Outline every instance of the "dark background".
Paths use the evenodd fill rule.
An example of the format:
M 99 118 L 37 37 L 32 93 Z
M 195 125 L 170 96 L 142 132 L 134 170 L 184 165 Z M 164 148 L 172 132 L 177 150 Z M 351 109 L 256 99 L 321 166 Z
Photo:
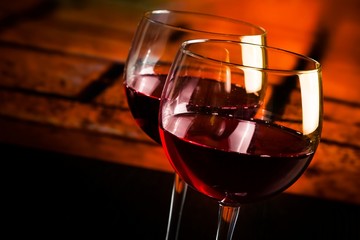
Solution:
M 3 179 L 2 183 L 1 226 L 4 236 L 10 234 L 8 239 L 18 239 L 18 237 L 52 239 L 59 237 L 63 238 L 130 239 L 165 239 L 166 226 L 173 178 L 173 174 L 120 165 L 97 160 L 4 144 L 0 144 L 2 166 L 1 170 Z M 349 239 L 360 240 L 360 206 L 288 194 L 284 193 L 267 201 L 243 206 L 241 210 L 236 231 L 236 239 Z M 185 206 L 180 239 L 215 239 L 217 215 L 217 203 L 189 189 Z

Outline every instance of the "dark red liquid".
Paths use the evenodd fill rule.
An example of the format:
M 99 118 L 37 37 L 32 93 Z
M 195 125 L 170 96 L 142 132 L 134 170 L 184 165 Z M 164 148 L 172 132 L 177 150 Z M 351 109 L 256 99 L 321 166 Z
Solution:
M 147 76 L 142 76 L 136 80 L 141 88 L 136 89 L 125 85 L 125 88 L 128 104 L 132 114 L 136 122 L 145 133 L 151 138 L 158 143 L 161 144 L 158 127 L 158 116 L 161 93 L 166 79 L 166 75 L 145 75 Z
M 257 201 L 266 198 L 283 191 L 297 180 L 309 164 L 314 154 L 314 144 L 308 138 L 296 132 L 277 125 L 272 125 L 262 121 L 246 121 L 233 118 L 227 118 L 216 115 L 205 115 L 188 113 L 171 117 L 166 123 L 166 127 L 160 126 L 160 132 L 164 149 L 176 171 L 188 184 L 202 193 L 218 200 L 222 200 L 228 203 L 245 203 Z
M 210 79 L 206 80 L 197 81 L 197 88 L 190 88 L 192 92 L 192 99 L 188 106 L 188 111 L 200 111 L 204 112 L 208 111 L 217 112 L 222 115 L 227 114 L 239 118 L 250 118 L 255 114 L 256 110 L 260 103 L 260 97 L 255 94 L 247 94 L 243 87 L 232 85 L 230 93 L 225 93 L 224 89 L 224 83 L 218 82 Z M 144 75 L 134 79 L 132 85 L 136 87 L 130 87 L 125 84 L 125 88 L 128 104 L 132 114 L 137 123 L 145 133 L 155 141 L 160 144 L 161 142 L 158 130 L 158 116 L 161 94 L 167 75 Z M 183 85 L 193 82 L 195 78 L 189 77 L 181 79 Z M 217 110 L 213 108 L 210 110 L 206 105 L 212 105 L 215 98 L 219 106 Z M 204 104 L 204 99 L 211 102 Z

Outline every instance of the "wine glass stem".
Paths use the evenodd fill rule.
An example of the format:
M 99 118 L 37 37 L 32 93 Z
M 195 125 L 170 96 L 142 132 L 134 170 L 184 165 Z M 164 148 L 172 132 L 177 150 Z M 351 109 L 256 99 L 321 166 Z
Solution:
M 175 177 L 172 192 L 171 202 L 169 214 L 168 224 L 166 236 L 166 240 L 177 240 L 181 219 L 182 212 L 187 190 L 187 185 L 175 172 Z
M 240 212 L 240 206 L 230 206 L 224 205 L 221 203 L 219 203 L 218 223 L 217 230 L 216 240 L 231 240 L 233 235 L 239 212 Z

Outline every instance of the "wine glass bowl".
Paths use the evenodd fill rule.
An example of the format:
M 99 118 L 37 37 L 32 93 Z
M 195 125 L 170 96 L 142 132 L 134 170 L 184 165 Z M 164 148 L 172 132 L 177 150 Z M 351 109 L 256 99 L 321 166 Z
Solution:
M 158 124 L 158 107 L 163 86 L 171 64 L 181 43 L 186 40 L 198 38 L 211 38 L 236 40 L 260 44 L 266 44 L 266 33 L 264 29 L 255 25 L 245 22 L 228 18 L 200 13 L 177 11 L 159 10 L 156 10 L 145 13 L 143 18 L 140 22 L 132 43 L 126 63 L 124 75 L 127 100 L 132 114 L 137 123 L 147 135 L 160 145 L 160 139 L 157 128 Z
M 162 145 L 169 160 L 175 170 L 186 183 L 201 193 L 219 201 L 221 216 L 225 210 L 231 213 L 227 222 L 231 226 L 229 231 L 223 229 L 224 222 L 220 216 L 218 239 L 230 239 L 237 216 L 240 205 L 267 199 L 286 190 L 301 176 L 313 158 L 320 140 L 322 125 L 322 89 L 320 64 L 313 59 L 281 49 L 235 41 L 200 39 L 187 41 L 181 47 L 168 75 L 161 99 L 159 115 L 159 126 Z

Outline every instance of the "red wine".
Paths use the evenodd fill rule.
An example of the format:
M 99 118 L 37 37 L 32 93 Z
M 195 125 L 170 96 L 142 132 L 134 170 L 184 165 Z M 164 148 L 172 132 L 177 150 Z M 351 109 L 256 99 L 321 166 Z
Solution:
M 209 79 L 198 81 L 192 77 L 185 77 L 180 80 L 183 85 L 189 84 L 190 86 L 194 82 L 196 82 L 198 87 L 189 88 L 191 99 L 188 105 L 188 111 L 218 111 L 217 113 L 221 115 L 227 114 L 239 118 L 247 119 L 253 116 L 261 102 L 260 96 L 246 93 L 244 87 L 233 85 L 231 85 L 231 92 L 227 93 L 223 90 L 224 87 L 224 83 Z M 167 75 L 143 75 L 136 78 L 132 81 L 132 87 L 125 85 L 125 89 L 128 103 L 132 114 L 137 123 L 145 133 L 155 141 L 160 144 L 161 142 L 158 129 L 158 116 L 161 94 Z M 204 99 L 207 101 L 217 100 L 220 107 L 215 110 L 215 108 L 209 109 L 205 103 L 204 105 Z M 214 103 L 208 103 L 208 105 L 212 105 Z M 246 97 L 242 97 L 246 94 Z
M 151 138 L 158 143 L 161 144 L 158 127 L 158 116 L 160 100 L 162 89 L 166 79 L 166 75 L 146 75 L 140 77 L 135 80 L 137 88 L 130 87 L 127 85 L 125 85 L 125 90 L 129 107 L 132 114 L 138 126 Z
M 165 151 L 173 167 L 188 184 L 202 193 L 220 201 L 240 203 L 252 202 L 267 198 L 285 190 L 297 180 L 309 164 L 314 154 L 315 143 L 305 136 L 295 131 L 259 120 L 254 121 L 223 117 L 218 115 L 189 113 L 173 116 L 165 122 L 164 126 L 160 125 L 160 133 Z

